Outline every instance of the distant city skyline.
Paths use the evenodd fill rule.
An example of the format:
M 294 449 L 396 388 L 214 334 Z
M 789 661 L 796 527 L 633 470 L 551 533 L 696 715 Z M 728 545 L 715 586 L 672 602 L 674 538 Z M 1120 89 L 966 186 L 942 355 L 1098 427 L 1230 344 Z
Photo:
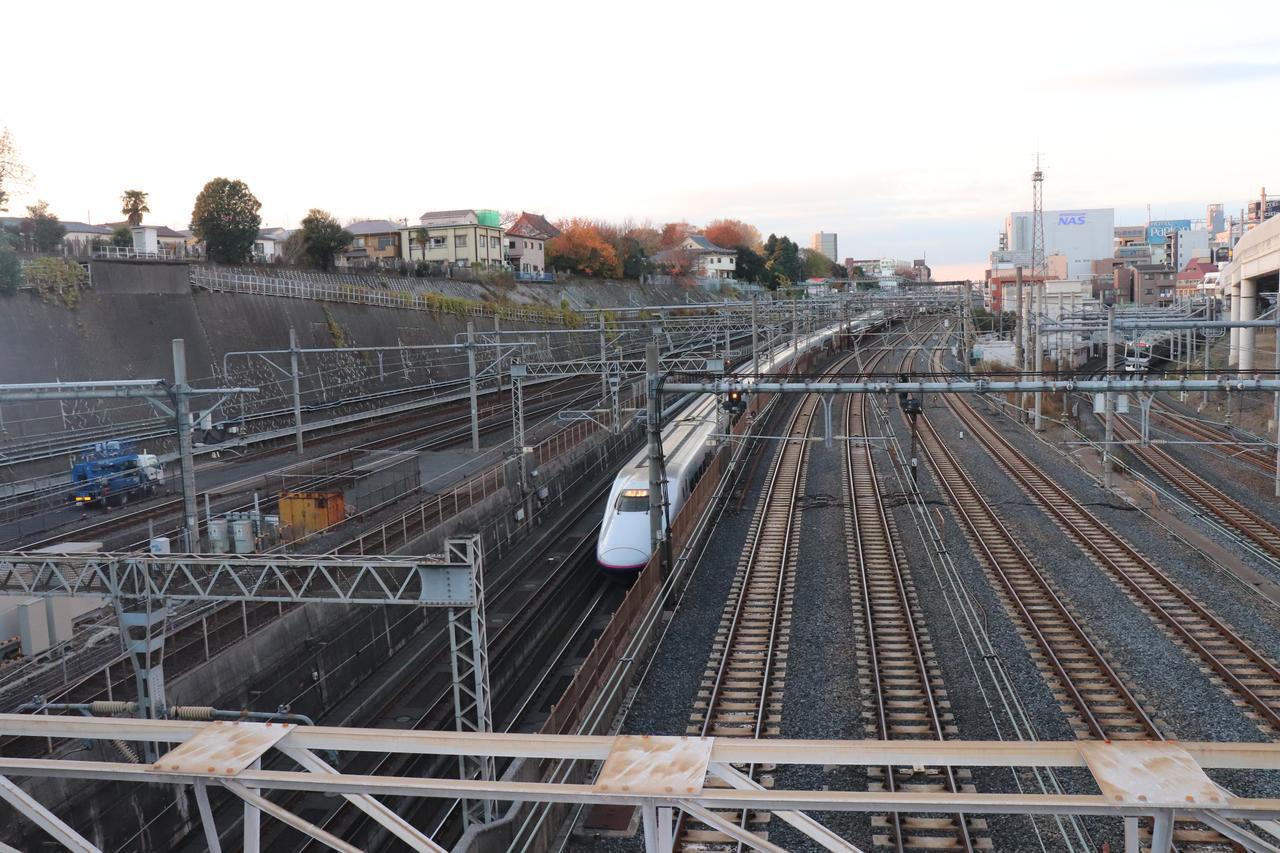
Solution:
M 481 207 L 536 211 L 548 216 L 695 222 L 732 216 L 807 246 L 815 230 L 835 232 L 843 256 L 927 257 L 937 277 L 980 276 L 1007 213 L 1029 207 L 1035 151 L 1042 152 L 1047 208 L 1115 207 L 1117 225 L 1145 222 L 1148 202 L 1154 218 L 1202 218 L 1207 203 L 1222 202 L 1230 217 L 1265 184 L 1280 194 L 1280 174 L 1264 140 L 1280 137 L 1280 112 L 1267 108 L 1280 80 L 1280 16 L 1267 0 L 1240 2 L 1221 14 L 1197 2 L 1172 2 L 1152 16 L 1148 7 L 1086 1 L 1063 10 L 992 1 L 979 10 L 945 3 L 822 6 L 823 33 L 812 30 L 817 4 L 773 8 L 652 2 L 638 9 L 563 2 L 540 6 L 496 2 L 492 27 L 476 29 L 466 8 L 394 4 L 356 33 L 319 5 L 302 17 L 291 6 L 229 2 L 216 9 L 141 1 L 123 16 L 113 7 L 74 1 L 54 7 L 27 3 L 7 11 L 8 44 L 10 68 L 40 68 L 40 84 L 8 87 L 0 112 L 35 180 L 11 192 L 8 216 L 41 198 L 65 220 L 119 221 L 119 193 L 136 187 L 150 193 L 150 222 L 184 228 L 200 186 L 216 175 L 244 179 L 262 202 L 263 225 L 295 227 L 313 206 L 347 218 L 415 218 L 424 210 Z M 724 63 L 724 52 L 662 47 L 660 63 L 645 58 L 670 38 L 673 19 L 684 33 L 714 35 L 717 43 L 750 56 L 791 46 L 804 61 Z M 844 32 L 900 33 L 902 38 L 857 40 L 855 65 L 840 52 L 797 47 Z M 1009 68 L 1010 53 L 1037 40 L 1043 60 Z M 195 31 L 210 45 L 241 45 L 238 50 L 191 49 Z M 120 48 L 144 43 L 138 61 Z M 448 70 L 432 94 L 433 68 Z M 895 69 L 872 80 L 860 69 Z M 1185 27 L 1189 17 L 1222 25 Z M 57 62 L 46 53 L 56 34 Z

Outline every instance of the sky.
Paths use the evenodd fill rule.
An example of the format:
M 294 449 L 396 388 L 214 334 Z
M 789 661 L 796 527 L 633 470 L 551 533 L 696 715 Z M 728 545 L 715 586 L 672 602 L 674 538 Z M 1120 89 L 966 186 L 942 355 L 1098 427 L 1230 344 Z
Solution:
M 151 222 L 185 228 L 200 186 L 216 175 L 244 179 L 261 202 L 264 226 L 293 227 L 315 206 L 341 218 L 410 218 L 432 209 L 532 210 L 549 216 L 694 222 L 733 216 L 807 245 L 815 230 L 836 231 L 841 257 L 927 257 L 937 277 L 979 277 L 1007 212 L 1031 207 L 1030 175 L 1040 151 L 1046 208 L 1116 207 L 1116 224 L 1142 224 L 1148 218 L 1201 218 L 1209 201 L 1236 211 L 1270 181 L 1280 194 L 1280 11 L 1273 0 L 1140 3 L 920 2 L 628 2 L 350 3 L 132 2 L 125 5 L 68 1 L 17 4 L 5 11 L 4 77 L 24 82 L 0 90 L 0 127 L 8 127 L 33 180 L 13 193 L 11 213 L 41 198 L 64 220 L 119 221 L 119 195 L 132 187 L 150 192 Z

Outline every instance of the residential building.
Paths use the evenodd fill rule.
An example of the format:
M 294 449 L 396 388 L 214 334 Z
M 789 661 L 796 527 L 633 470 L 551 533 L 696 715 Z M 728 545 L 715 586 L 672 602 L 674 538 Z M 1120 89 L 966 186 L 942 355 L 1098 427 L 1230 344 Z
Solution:
M 354 236 L 349 247 L 338 256 L 337 263 L 342 266 L 354 266 L 375 265 L 399 259 L 401 250 L 400 229 L 406 225 L 403 221 L 381 220 L 362 220 L 347 224 L 344 228 Z
M 1209 274 L 1218 272 L 1218 264 L 1207 260 L 1198 258 L 1192 260 L 1183 270 L 1176 275 L 1176 294 L 1180 300 L 1196 296 L 1201 290 L 1205 289 L 1206 279 Z
M 1090 275 L 1091 261 L 1112 256 L 1114 249 L 1114 210 L 1110 208 L 1095 209 L 1054 210 L 1043 212 L 1045 255 L 1060 254 L 1066 256 L 1067 266 L 1064 278 L 1078 278 Z M 1005 244 L 1012 263 L 1030 268 L 1031 262 L 1034 214 L 1030 211 L 1011 212 L 1005 222 Z
M 676 249 L 659 252 L 652 258 L 659 266 L 670 265 L 679 260 L 681 255 L 692 256 L 692 271 L 697 278 L 710 279 L 735 279 L 737 251 L 717 246 L 701 235 L 689 235 Z
M 67 252 L 77 254 L 83 254 L 91 251 L 97 241 L 99 245 L 105 243 L 110 243 L 113 235 L 113 229 L 107 226 L 71 221 L 60 222 L 66 230 L 63 240 L 63 244 Z
M 1207 229 L 1175 230 L 1165 237 L 1165 265 L 1178 270 L 1184 269 L 1195 259 L 1207 259 L 1211 258 L 1209 233 Z
M 819 231 L 813 234 L 810 248 L 814 251 L 819 252 L 828 258 L 833 263 L 838 263 L 838 238 L 836 233 Z
M 506 254 L 508 263 L 516 273 L 540 275 L 546 271 L 545 252 L 545 244 L 562 232 L 540 214 L 522 212 L 521 216 L 507 228 L 505 239 L 507 244 Z
M 1207 205 L 1206 227 L 1210 234 L 1216 235 L 1224 230 L 1225 226 L 1225 217 L 1224 208 L 1221 202 Z
M 273 263 L 283 258 L 284 244 L 288 237 L 290 232 L 282 227 L 261 228 L 254 244 L 254 260 L 261 263 Z
M 913 273 L 914 277 L 917 282 L 927 282 L 932 280 L 932 271 L 924 259 L 915 259 L 912 263 Z
M 426 212 L 420 218 L 418 225 L 402 226 L 398 229 L 401 241 L 401 256 L 410 262 L 423 261 L 466 267 L 476 264 L 487 266 L 503 266 L 505 262 L 504 234 L 496 211 L 462 209 L 456 210 Z
M 850 277 L 855 277 L 855 269 L 861 269 L 863 277 L 874 277 L 878 271 L 880 263 L 880 258 L 868 259 L 846 258 L 844 261 L 844 265 Z
M 1115 271 L 1115 287 L 1118 297 L 1118 301 L 1158 307 L 1168 307 L 1174 303 L 1176 292 L 1176 271 L 1162 265 L 1153 265 L 1141 264 L 1134 266 L 1120 266 Z

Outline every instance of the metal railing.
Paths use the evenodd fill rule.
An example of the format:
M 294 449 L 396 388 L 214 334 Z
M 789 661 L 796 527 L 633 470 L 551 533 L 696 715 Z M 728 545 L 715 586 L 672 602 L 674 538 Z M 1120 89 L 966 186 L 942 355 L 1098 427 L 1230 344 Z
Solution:
M 321 280 L 318 275 L 285 271 L 267 274 L 193 264 L 190 273 L 191 285 L 216 292 L 228 292 L 369 305 L 423 311 L 443 310 L 468 316 L 491 317 L 496 314 L 505 319 L 545 323 L 552 308 L 536 310 L 509 305 L 492 305 L 479 303 L 460 305 L 451 304 L 442 309 L 430 296 L 439 292 L 430 280 L 391 276 L 328 274 Z

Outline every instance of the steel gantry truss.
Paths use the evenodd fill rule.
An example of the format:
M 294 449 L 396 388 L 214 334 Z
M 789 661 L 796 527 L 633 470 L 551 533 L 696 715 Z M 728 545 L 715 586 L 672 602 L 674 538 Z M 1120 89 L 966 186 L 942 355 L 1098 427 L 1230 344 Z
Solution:
M 459 730 L 488 732 L 492 727 L 484 614 L 483 557 L 479 535 L 447 539 L 443 555 L 419 558 L 270 555 L 187 555 L 0 553 L 0 595 L 31 597 L 108 597 L 115 603 L 123 642 L 133 665 L 138 689 L 137 706 L 141 715 L 155 720 L 166 715 L 163 667 L 164 624 L 172 602 L 217 602 L 415 606 L 447 609 L 455 692 L 455 716 Z M 491 778 L 492 762 L 463 762 L 471 778 Z M 144 741 L 144 751 L 153 759 L 154 745 Z
M 191 787 L 211 851 L 221 851 L 207 792 L 218 789 L 246 802 L 245 850 L 257 850 L 261 811 L 338 851 L 359 850 L 267 798 L 270 791 L 314 791 L 346 798 L 416 851 L 442 851 L 443 847 L 381 803 L 376 797 L 447 798 L 520 803 L 557 802 L 634 806 L 641 810 L 646 851 L 668 853 L 673 849 L 674 816 L 680 809 L 726 832 L 745 847 L 771 852 L 783 849 L 717 813 L 731 810 L 770 811 L 828 850 L 857 852 L 858 848 L 804 813 L 810 811 L 1051 815 L 1091 815 L 1123 820 L 1126 851 L 1139 851 L 1138 819 L 1151 819 L 1150 851 L 1171 851 L 1173 823 L 1178 816 L 1203 821 L 1249 851 L 1274 851 L 1280 799 L 1239 797 L 1212 781 L 1205 771 L 1222 768 L 1280 770 L 1280 743 L 1184 743 L 1141 741 L 810 741 L 777 739 L 535 735 L 426 732 L 252 723 L 165 721 L 0 714 L 0 735 L 91 740 L 147 740 L 176 745 L 149 765 L 103 761 L 0 758 L 0 796 L 69 850 L 97 851 L 84 836 L 6 777 L 55 777 Z M 1089 772 L 1098 794 L 1028 794 L 1017 792 L 850 791 L 764 789 L 734 767 L 773 764 L 841 766 L 1078 767 Z M 594 784 L 340 774 L 318 757 L 328 751 L 598 762 Z M 273 750 L 291 759 L 297 770 L 262 770 L 261 765 Z M 21 840 L 13 824 L 5 829 L 7 843 Z

